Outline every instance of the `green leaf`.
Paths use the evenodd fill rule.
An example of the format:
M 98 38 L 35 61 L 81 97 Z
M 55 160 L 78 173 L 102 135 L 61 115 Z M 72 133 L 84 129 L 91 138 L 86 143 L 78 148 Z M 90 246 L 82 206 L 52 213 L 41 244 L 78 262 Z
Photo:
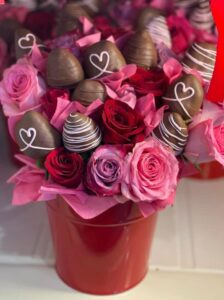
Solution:
M 36 166 L 41 169 L 45 168 L 44 167 L 44 163 L 43 159 L 40 159 L 36 160 Z

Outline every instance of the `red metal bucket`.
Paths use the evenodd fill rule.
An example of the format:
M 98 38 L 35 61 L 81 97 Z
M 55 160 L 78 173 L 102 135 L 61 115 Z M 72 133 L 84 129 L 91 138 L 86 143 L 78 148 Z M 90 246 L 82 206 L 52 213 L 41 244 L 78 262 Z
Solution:
M 224 167 L 220 164 L 219 163 L 214 161 L 214 162 L 203 164 L 200 165 L 200 172 L 192 176 L 192 178 L 199 179 L 203 180 L 216 179 L 223 177 L 224 177 Z
M 119 204 L 97 217 L 91 220 L 85 220 L 81 218 L 61 199 L 58 199 L 48 202 L 47 207 L 52 234 L 56 257 L 56 269 L 58 274 L 64 282 L 74 289 L 90 294 L 107 295 L 119 293 L 129 289 L 138 284 L 144 277 L 147 273 L 148 267 L 148 260 L 157 218 L 156 214 L 146 218 L 143 217 L 135 204 L 130 201 L 124 204 Z

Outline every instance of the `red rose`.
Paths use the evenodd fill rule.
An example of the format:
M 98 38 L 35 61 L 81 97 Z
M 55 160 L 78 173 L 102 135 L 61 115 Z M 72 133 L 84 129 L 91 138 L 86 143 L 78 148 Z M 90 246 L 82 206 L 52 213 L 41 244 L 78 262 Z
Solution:
M 127 33 L 127 31 L 121 27 L 117 27 L 111 26 L 110 21 L 106 17 L 100 16 L 98 16 L 94 18 L 94 24 L 97 29 L 102 33 L 102 39 L 106 39 L 110 36 L 112 35 L 115 39 L 115 40 L 119 38 L 125 34 Z
M 162 96 L 166 88 L 168 81 L 166 76 L 163 70 L 158 68 L 147 71 L 144 68 L 138 67 L 136 73 L 131 77 L 129 79 L 130 84 L 134 87 L 137 94 L 142 95 L 146 95 L 150 93 L 154 94 L 154 96 Z
M 55 112 L 57 104 L 57 99 L 60 98 L 68 100 L 69 98 L 69 93 L 67 90 L 51 88 L 46 92 L 47 93 L 43 95 L 41 100 L 44 112 L 46 113 L 49 119 L 51 119 L 53 116 Z
M 172 40 L 172 46 L 173 44 L 172 50 L 177 54 L 183 54 L 190 46 L 193 42 L 195 38 L 195 34 L 193 28 L 189 22 L 184 16 L 180 15 L 172 15 L 167 18 L 167 23 L 171 34 Z
M 55 14 L 54 12 L 46 11 L 33 11 L 28 14 L 25 21 L 24 26 L 41 39 L 44 40 L 52 38 L 53 32 L 55 25 Z
M 130 144 L 139 142 L 144 140 L 145 134 L 144 135 L 145 130 L 145 126 L 143 121 L 141 117 L 138 112 L 130 108 L 127 104 L 117 100 L 110 99 L 105 102 L 102 117 L 104 128 L 104 143 L 109 144 Z
M 69 188 L 76 188 L 81 183 L 83 174 L 83 160 L 81 156 L 79 155 L 80 154 L 67 152 L 63 147 L 56 149 L 49 153 L 46 159 L 45 163 L 45 167 L 51 176 L 51 177 L 55 183 L 65 186 Z

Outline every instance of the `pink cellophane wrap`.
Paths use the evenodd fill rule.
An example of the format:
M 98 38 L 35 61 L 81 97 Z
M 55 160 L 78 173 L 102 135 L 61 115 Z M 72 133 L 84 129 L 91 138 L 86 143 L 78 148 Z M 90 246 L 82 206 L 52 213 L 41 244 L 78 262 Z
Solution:
M 85 107 L 78 102 L 76 101 L 69 102 L 71 101 L 59 98 L 57 100 L 57 105 L 56 110 L 50 122 L 52 126 L 53 126 L 61 132 L 62 132 L 63 126 L 66 120 L 70 113 L 72 113 L 79 112 L 88 116 L 94 114 L 94 112 L 98 110 L 103 104 L 101 100 L 98 99 L 93 102 L 90 106 L 86 107 Z
M 157 127 L 163 118 L 164 112 L 166 108 L 168 107 L 164 106 L 157 110 L 155 102 L 155 99 L 153 94 L 149 94 L 147 95 L 142 97 L 138 99 L 136 107 L 136 109 L 143 118 L 146 126 L 146 136 L 148 136 L 153 130 L 153 129 Z
M 194 76 L 198 79 L 203 87 L 206 87 L 206 84 L 203 78 L 199 72 L 195 69 L 191 69 L 186 71 L 183 70 L 183 66 L 181 64 L 176 58 L 172 57 L 172 54 L 170 57 L 170 53 L 165 53 L 167 54 L 161 53 L 160 52 L 162 61 L 161 62 L 163 69 L 164 72 L 169 80 L 169 82 L 170 84 L 177 79 L 184 73 L 193 75 Z
M 141 211 L 144 217 L 146 217 L 154 213 L 164 209 L 168 206 L 166 205 L 172 205 L 174 204 L 175 196 L 176 193 L 175 192 L 170 195 L 170 197 L 165 201 L 160 201 L 160 200 L 152 202 L 153 203 L 141 202 L 138 204 Z
M 40 50 L 35 43 L 32 48 L 31 55 L 30 53 L 30 58 L 32 63 L 39 72 L 43 74 L 44 73 L 45 73 L 47 57 L 46 54 L 45 54 L 42 52 Z
M 37 168 L 37 167 L 34 160 L 26 156 L 22 155 L 16 155 L 16 158 L 20 161 L 26 165 L 23 167 L 11 177 L 8 181 L 8 183 L 14 183 L 13 197 L 12 201 L 13 205 L 23 205 L 32 202 L 39 201 L 40 197 L 40 188 L 44 182 L 45 180 L 45 172 L 42 170 Z
M 126 80 L 135 74 L 137 70 L 137 66 L 135 65 L 128 65 L 124 67 L 120 70 L 120 71 L 104 77 L 100 80 L 105 86 L 107 93 L 108 97 L 112 99 L 118 100 L 124 102 L 130 106 L 133 110 L 135 108 L 137 99 L 135 92 L 133 88 L 127 84 L 123 84 L 125 80 Z
M 128 200 L 122 196 L 102 197 L 87 194 L 82 184 L 76 189 L 70 189 L 45 180 L 45 172 L 37 167 L 34 160 L 24 155 L 16 155 L 16 158 L 26 165 L 21 169 L 8 180 L 8 183 L 11 183 L 15 185 L 13 193 L 13 198 L 12 203 L 17 206 L 39 201 L 49 201 L 53 200 L 59 196 L 63 198 L 74 211 L 84 219 L 91 219 L 99 215 L 119 203 L 123 203 Z M 162 209 L 162 201 L 158 203 L 158 207 L 154 207 L 151 205 L 146 203 L 139 205 L 142 213 L 145 217 L 151 214 L 157 209 Z M 172 203 L 172 196 L 168 202 Z
M 163 66 L 163 70 L 166 75 L 169 79 L 170 84 L 171 83 L 177 79 L 182 75 L 183 68 L 179 61 L 173 58 L 169 58 L 166 62 L 164 62 Z
M 210 162 L 215 160 L 224 166 L 224 147 L 222 143 L 222 139 L 224 127 L 224 112 L 223 107 L 219 106 L 208 101 L 204 101 L 204 105 L 202 110 L 199 114 L 195 116 L 191 125 L 190 124 L 189 138 L 185 150 L 184 155 L 187 159 L 193 163 L 198 164 Z

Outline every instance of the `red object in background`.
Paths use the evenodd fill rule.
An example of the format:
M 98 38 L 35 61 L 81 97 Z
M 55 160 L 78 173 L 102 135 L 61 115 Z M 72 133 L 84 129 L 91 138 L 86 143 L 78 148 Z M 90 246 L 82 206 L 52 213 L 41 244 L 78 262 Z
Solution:
M 211 8 L 213 15 L 218 31 L 219 35 L 218 39 L 217 50 L 216 62 L 214 72 L 206 98 L 211 101 L 217 103 L 224 103 L 224 93 L 223 80 L 222 80 L 224 72 L 224 55 L 223 57 L 224 49 L 224 4 L 223 0 L 211 0 Z M 201 173 L 191 177 L 193 178 L 202 179 L 216 179 L 224 176 L 224 168 L 219 163 L 215 162 L 210 163 L 201 165 Z
M 223 80 L 222 80 L 224 72 L 224 54 L 223 56 L 224 50 L 224 1 L 222 0 L 211 0 L 211 8 L 214 18 L 218 31 L 219 35 L 218 39 L 217 50 L 216 62 L 212 80 L 211 81 L 209 89 L 207 95 L 207 99 L 213 102 L 218 103 L 223 103 L 224 101 L 224 93 Z
M 203 164 L 200 165 L 201 170 L 200 173 L 197 174 L 190 177 L 193 178 L 203 180 L 216 179 L 222 177 L 224 177 L 224 167 L 220 164 L 219 163 L 214 161 L 214 162 Z
M 56 269 L 58 274 L 64 282 L 74 289 L 91 294 L 106 295 L 119 293 L 129 289 L 139 283 L 147 273 L 148 267 L 148 259 L 156 223 L 157 215 L 155 214 L 147 218 L 143 217 L 138 209 L 137 205 L 130 201 L 124 204 L 119 204 L 97 217 L 91 220 L 84 220 L 77 215 L 61 198 L 47 203 L 48 212 L 51 228 L 56 257 Z
M 0 0 L 0 5 L 5 4 L 5 0 Z
M 28 29 L 42 40 L 46 40 L 52 38 L 56 20 L 55 13 L 54 11 L 33 11 L 28 14 L 24 23 L 24 27 Z

